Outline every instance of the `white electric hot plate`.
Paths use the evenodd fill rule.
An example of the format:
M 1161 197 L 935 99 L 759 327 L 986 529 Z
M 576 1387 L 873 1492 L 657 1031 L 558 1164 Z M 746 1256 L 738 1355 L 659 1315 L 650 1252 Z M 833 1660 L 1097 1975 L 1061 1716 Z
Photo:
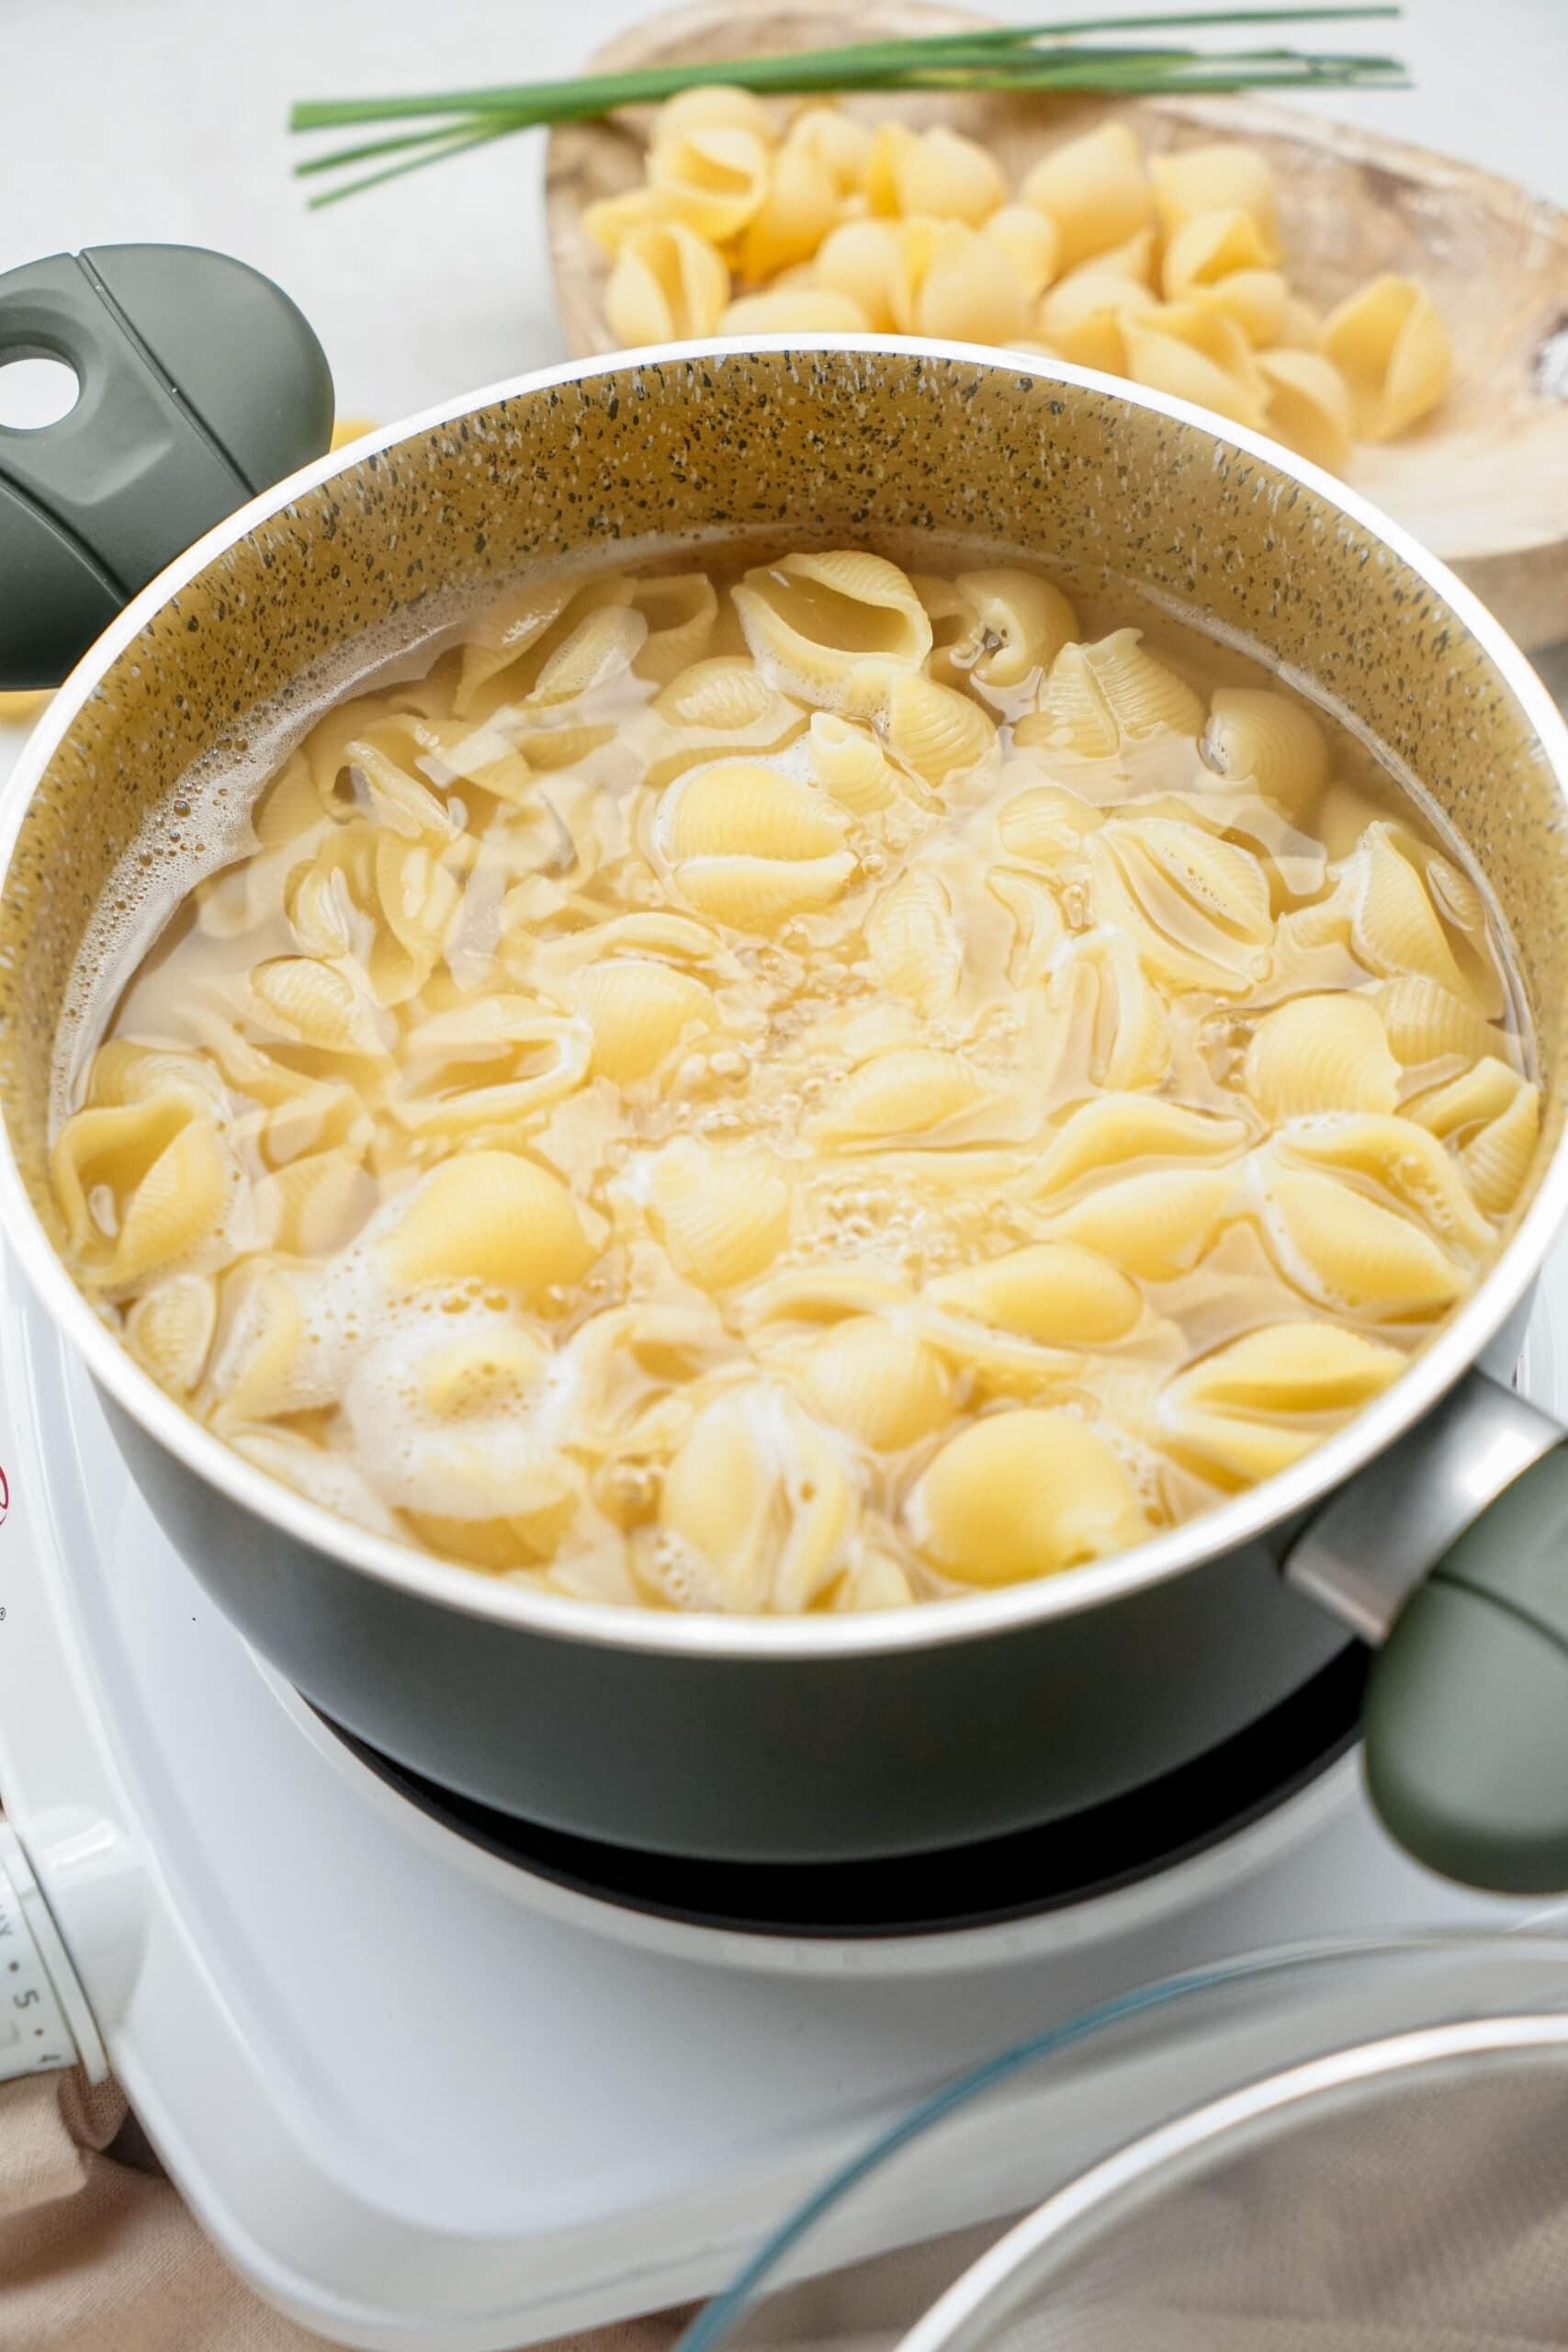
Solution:
M 1040 2191 L 1040 2146 L 1066 2175 L 1206 2089 L 1212 2068 L 1266 2070 L 1290 2055 L 1497 1994 L 1539 1992 L 1542 1960 L 1529 1939 L 1474 1932 L 1550 1927 L 1550 1916 L 1440 1885 L 1391 1849 L 1359 1795 L 1349 1681 L 1320 1692 L 1314 1719 L 1278 1724 L 1136 1825 L 1125 1817 L 1081 1824 L 1067 1865 L 1025 1842 L 875 1877 L 864 1891 L 686 1876 L 498 1826 L 353 1747 L 276 1680 L 216 1612 L 155 1527 L 118 1460 L 95 1396 L 8 1265 L 0 1269 L 0 1781 L 17 1841 L 0 1926 L 41 1985 L 0 2048 L 0 2075 L 81 2054 L 119 2077 L 166 2165 L 220 2248 L 263 2293 L 330 2339 L 400 2352 L 489 2352 L 716 2291 L 805 2194 L 935 2087 L 1015 2043 L 1131 1989 L 1235 1955 L 1325 1938 L 1425 1934 L 1410 1970 L 1321 1971 L 1312 1998 L 1216 2002 L 1178 2047 L 1091 2037 L 978 2118 L 964 2220 L 1003 2215 Z M 952 2193 L 913 2163 L 809 2247 L 810 2265 L 842 2262 L 952 2225 Z M 1531 1393 L 1568 1409 L 1568 1258 L 1544 1282 L 1521 1375 Z M 1045 2099 L 1051 2128 L 1020 2134 L 1019 2117 Z

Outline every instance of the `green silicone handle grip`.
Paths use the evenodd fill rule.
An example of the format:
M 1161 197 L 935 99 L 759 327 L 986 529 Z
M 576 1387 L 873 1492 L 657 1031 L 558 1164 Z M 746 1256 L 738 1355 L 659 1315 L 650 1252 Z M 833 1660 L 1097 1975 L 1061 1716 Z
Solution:
M 1365 1714 L 1366 1777 L 1375 1808 L 1395 1838 L 1420 1860 L 1447 1877 L 1496 1893 L 1530 1895 L 1568 1892 L 1568 1445 L 1563 1443 L 1527 1469 L 1467 1528 L 1403 1610 L 1372 1668 Z
M 197 538 L 255 494 L 327 448 L 333 422 L 333 383 L 321 346 L 296 306 L 265 277 L 228 256 L 186 246 L 127 245 L 54 256 L 0 276 L 0 368 L 17 357 L 62 358 L 78 378 L 77 401 L 64 418 L 36 431 L 0 426 L 0 688 L 56 684 L 121 605 Z

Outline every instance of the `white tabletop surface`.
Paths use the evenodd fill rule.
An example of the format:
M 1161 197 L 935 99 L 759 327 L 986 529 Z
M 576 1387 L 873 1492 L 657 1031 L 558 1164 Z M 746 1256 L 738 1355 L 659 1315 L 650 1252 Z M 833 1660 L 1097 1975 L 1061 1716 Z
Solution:
M 326 344 L 343 413 L 382 421 L 564 355 L 550 300 L 542 218 L 543 133 L 532 132 L 314 214 L 289 168 L 310 143 L 287 134 L 287 106 L 299 96 L 354 96 L 570 74 L 618 28 L 647 12 L 646 0 L 273 0 L 257 8 L 218 0 L 0 0 L 0 271 L 59 250 L 108 242 L 168 239 L 228 249 L 276 278 L 299 301 Z M 1412 0 L 1402 20 L 1298 29 L 1299 40 L 1395 51 L 1410 62 L 1415 88 L 1300 101 L 1506 172 L 1568 207 L 1568 0 Z M 1051 12 L 1039 0 L 989 0 L 995 13 L 1025 19 Z M 0 774 L 15 752 L 17 731 L 0 729 Z M 844 36 L 852 38 L 855 7 L 845 0 Z

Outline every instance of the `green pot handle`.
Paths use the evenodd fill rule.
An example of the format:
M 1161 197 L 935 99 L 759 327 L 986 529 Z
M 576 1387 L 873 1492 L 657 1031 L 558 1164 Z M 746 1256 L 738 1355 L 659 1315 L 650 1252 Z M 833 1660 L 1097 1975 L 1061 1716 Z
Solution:
M 1472 1369 L 1427 1416 L 1333 1498 L 1298 1540 L 1286 1564 L 1287 1579 L 1376 1645 L 1363 1722 L 1366 1783 L 1382 1822 L 1413 1856 L 1445 1876 L 1485 1890 L 1520 1896 L 1568 1892 L 1568 1438 L 1560 1425 L 1486 1374 Z
M 64 418 L 33 431 L 0 425 L 0 690 L 55 685 L 125 603 L 206 530 L 330 446 L 333 410 L 332 377 L 319 341 L 293 302 L 260 273 L 228 256 L 192 247 L 138 244 L 57 255 L 0 276 L 0 369 L 16 358 L 48 356 L 65 361 L 78 379 L 77 400 Z
M 1403 1610 L 1372 1668 L 1365 1715 L 1366 1777 L 1374 1805 L 1393 1835 L 1416 1856 L 1448 1877 L 1491 1890 L 1524 1895 L 1568 1893 L 1568 1447 L 1561 1443 L 1516 1479 L 1460 1536 Z

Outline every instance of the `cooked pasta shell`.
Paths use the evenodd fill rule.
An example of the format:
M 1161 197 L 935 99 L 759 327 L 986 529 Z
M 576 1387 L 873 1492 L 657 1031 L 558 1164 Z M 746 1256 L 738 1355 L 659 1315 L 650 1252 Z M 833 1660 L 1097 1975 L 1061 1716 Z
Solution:
M 316 828 L 331 812 L 329 802 L 323 798 L 316 773 L 304 750 L 296 750 L 264 789 L 251 810 L 252 828 L 257 843 L 265 848 L 282 845 Z
M 912 1603 L 916 1596 L 908 1573 L 888 1554 L 871 1551 L 847 1569 L 830 1594 L 829 1604 L 835 1612 L 860 1612 L 904 1606 Z
M 1292 1159 L 1340 1173 L 1378 1188 L 1407 1216 L 1421 1219 L 1451 1250 L 1481 1256 L 1490 1252 L 1495 1237 L 1472 1204 L 1450 1155 L 1427 1130 L 1409 1119 L 1390 1115 L 1348 1114 L 1314 1118 L 1282 1131 L 1280 1138 Z
M 932 788 L 941 792 L 957 776 L 967 773 L 989 758 L 998 741 L 995 726 L 983 710 L 962 692 L 941 684 L 917 672 L 895 671 L 891 675 L 886 697 L 885 727 L 886 744 L 895 756 Z
M 440 1419 L 449 1420 L 515 1410 L 526 1405 L 540 1386 L 551 1362 L 549 1351 L 535 1336 L 518 1327 L 488 1317 L 483 1329 L 459 1335 L 428 1351 L 419 1361 L 418 1385 L 421 1406 Z
M 1235 1208 L 1235 1182 L 1230 1170 L 1167 1168 L 1122 1178 L 1089 1193 L 1053 1220 L 1053 1235 L 1100 1253 L 1140 1280 L 1163 1283 L 1190 1271 L 1208 1251 Z
M 460 1154 L 435 1169 L 411 1194 L 392 1229 L 380 1245 L 381 1259 L 390 1281 L 406 1287 L 470 1279 L 518 1293 L 534 1305 L 556 1285 L 573 1285 L 587 1270 L 595 1254 L 570 1194 L 558 1176 L 534 1161 L 509 1151 L 479 1149 Z
M 1362 1334 L 1333 1325 L 1303 1321 L 1266 1326 L 1218 1350 L 1170 1381 L 1160 1401 L 1157 1419 L 1169 1451 L 1226 1485 L 1249 1486 L 1291 1465 L 1396 1380 L 1408 1361 L 1401 1351 Z
M 387 827 L 408 841 L 428 835 L 449 840 L 460 830 L 458 820 L 443 796 L 369 739 L 361 737 L 347 744 L 345 758 L 358 797 L 377 824 Z
M 1457 959 L 1421 873 L 1404 851 L 1404 830 L 1382 821 L 1370 827 L 1357 856 L 1351 933 L 1356 953 L 1370 971 L 1384 976 L 1420 975 L 1463 1001 L 1472 997 L 1470 984 Z
M 838 164 L 820 136 L 795 127 L 773 154 L 761 201 L 745 228 L 738 247 L 739 270 L 743 284 L 758 286 L 795 266 L 809 262 L 840 216 L 841 201 Z
M 213 1366 L 213 1383 L 224 1420 L 259 1420 L 308 1408 L 317 1400 L 310 1369 L 304 1312 L 294 1284 L 283 1272 L 264 1266 L 244 1286 L 241 1301 Z
M 1168 730 L 1197 738 L 1206 721 L 1202 701 L 1184 681 L 1144 649 L 1139 629 L 1124 628 L 1092 644 L 1066 644 L 1054 661 L 1037 710 L 1018 722 L 1014 741 L 1022 749 L 1036 745 L 1089 758 L 1111 756 L 1127 741 L 1138 741 Z
M 796 1374 L 808 1402 L 827 1422 L 876 1451 L 900 1451 L 946 1423 L 953 1410 L 953 1379 L 939 1354 L 920 1340 L 874 1315 L 840 1320 L 809 1341 L 796 1362 Z
M 195 1114 L 186 1092 L 166 1088 L 141 1102 L 88 1108 L 74 1114 L 63 1125 L 50 1159 L 52 1185 L 73 1244 L 83 1250 L 104 1238 L 92 1210 L 92 1196 L 106 1187 L 115 1200 L 117 1224 L 128 1198 Z
M 931 1134 L 986 1102 L 990 1091 L 985 1080 L 956 1056 L 931 1048 L 910 1047 L 881 1054 L 839 1082 L 821 1115 L 813 1124 L 813 1131 L 821 1142 L 836 1145 Z
M 1365 996 L 1338 991 L 1293 999 L 1263 1016 L 1247 1048 L 1244 1080 L 1248 1094 L 1269 1123 L 1329 1111 L 1392 1112 L 1396 1102 L 1400 1072 L 1375 1007 Z
M 424 986 L 451 937 L 462 906 L 462 884 L 458 875 L 426 843 L 383 835 L 377 843 L 374 866 L 376 890 L 385 927 L 371 946 L 367 967 L 373 992 L 381 1005 L 400 1004 Z
M 1436 1088 L 1406 1105 L 1407 1115 L 1450 1144 L 1465 1141 L 1513 1105 L 1523 1081 L 1516 1069 L 1495 1056 L 1488 1056 L 1453 1080 Z
M 1091 969 L 1095 982 L 1095 999 L 1089 1031 L 1090 1074 L 1097 1085 L 1111 1090 L 1134 1090 L 1161 1084 L 1169 1069 L 1171 1057 L 1170 1023 L 1164 1000 L 1145 971 L 1134 941 L 1123 933 L 1102 934 L 1092 956 L 1077 959 L 1077 969 Z
M 226 1440 L 234 1452 L 255 1467 L 338 1517 L 378 1533 L 395 1537 L 403 1531 L 346 1454 L 321 1447 L 293 1430 L 276 1427 L 227 1428 Z
M 1019 192 L 1022 200 L 1048 214 L 1057 232 L 1059 269 L 1066 270 L 1122 243 L 1140 231 L 1153 217 L 1153 197 L 1135 137 L 1126 124 L 1114 122 L 1055 146 L 1027 175 Z
M 181 1262 L 212 1240 L 232 1201 L 234 1173 L 217 1128 L 210 1120 L 192 1118 L 176 1133 L 135 1187 L 125 1206 L 115 1245 L 111 1273 L 117 1287 L 142 1281 L 149 1273 Z
M 1442 320 L 1428 294 L 1416 281 L 1393 274 L 1382 274 L 1351 295 L 1331 313 L 1324 327 L 1325 350 L 1348 384 L 1356 433 L 1363 439 L 1382 440 L 1401 432 L 1443 400 L 1452 374 L 1451 348 Z
M 678 220 L 650 222 L 632 229 L 622 238 L 604 293 L 605 317 L 619 344 L 627 348 L 712 334 L 730 295 L 729 271 L 722 256 L 702 233 Z
M 855 867 L 853 856 L 842 851 L 833 855 L 807 860 L 780 860 L 747 855 L 714 856 L 686 861 L 678 870 L 676 879 L 684 897 L 702 912 L 738 930 L 768 933 L 795 916 L 824 910 L 838 899 Z
M 1265 428 L 1279 440 L 1329 471 L 1343 472 L 1350 459 L 1351 402 L 1346 380 L 1333 362 L 1315 350 L 1282 347 L 1259 352 L 1256 360 L 1266 389 Z
M 1372 992 L 1393 1050 L 1407 1069 L 1458 1056 L 1473 1062 L 1495 1052 L 1499 1035 L 1469 1002 L 1425 973 L 1403 973 Z
M 548 706 L 571 701 L 598 688 L 630 669 L 648 636 L 648 623 L 642 613 L 630 606 L 616 605 L 592 609 L 545 659 L 531 690 L 530 701 Z
M 780 770 L 752 761 L 714 763 L 694 772 L 670 792 L 661 807 L 661 834 L 667 854 L 677 863 L 694 858 L 748 855 L 782 861 L 824 858 L 842 847 L 844 816 L 821 792 Z
M 925 868 L 912 868 L 877 896 L 866 922 L 866 942 L 885 986 L 929 1017 L 948 1010 L 955 1000 L 963 970 L 964 952 L 947 889 L 935 874 Z
M 187 1095 L 192 1108 L 215 1113 L 223 1107 L 224 1091 L 220 1075 L 197 1052 L 145 1046 L 126 1038 L 109 1038 L 96 1049 L 89 1072 L 86 1101 L 92 1106 L 121 1106 L 147 1102 L 163 1093 Z
M 865 170 L 865 187 L 874 211 L 976 225 L 987 219 L 1006 200 L 1005 182 L 988 153 L 976 141 L 941 124 L 920 133 L 891 121 L 880 126 Z
M 901 796 L 897 774 L 871 729 L 828 711 L 813 712 L 809 729 L 810 753 L 813 768 L 823 787 L 838 804 L 858 817 L 872 814 L 893 804 Z
M 594 1035 L 591 1071 L 622 1084 L 648 1077 L 694 1032 L 712 1028 L 717 1017 L 711 991 L 697 978 L 658 962 L 626 956 L 596 966 L 582 975 L 577 999 Z
M 1058 786 L 1028 787 L 1005 802 L 998 812 L 998 830 L 1004 845 L 1013 856 L 1051 868 L 1081 853 L 1084 839 L 1102 822 L 1104 812 L 1077 795 Z
M 743 656 L 718 656 L 697 662 L 679 673 L 658 696 L 653 707 L 675 725 L 705 730 L 743 731 L 773 711 L 777 698 L 775 689 L 752 661 Z
M 883 706 L 888 668 L 914 671 L 931 650 L 931 621 L 906 574 L 886 560 L 863 551 L 846 550 L 820 554 L 795 554 L 748 572 L 732 594 L 749 646 L 761 669 L 784 691 L 811 705 L 863 715 Z
M 718 614 L 718 599 L 714 584 L 704 571 L 650 575 L 634 582 L 631 607 L 643 615 L 649 632 L 632 663 L 636 675 L 666 686 L 701 658 L 712 639 Z
M 132 1350 L 163 1387 L 176 1395 L 188 1395 L 201 1379 L 217 1323 L 217 1285 L 209 1275 L 186 1274 L 172 1276 L 145 1292 L 126 1310 L 126 1334 Z
M 1324 730 L 1299 701 L 1266 689 L 1221 687 L 1213 695 L 1208 720 L 1200 740 L 1200 754 L 1206 766 L 1231 785 L 1248 783 L 1293 815 L 1302 811 L 1318 796 L 1327 779 L 1328 753 Z
M 1029 1189 L 1034 1198 L 1059 1193 L 1106 1170 L 1122 1170 L 1137 1161 L 1153 1159 L 1171 1162 L 1235 1157 L 1245 1148 L 1248 1131 L 1245 1120 L 1193 1109 L 1136 1092 L 1098 1095 L 1076 1109 L 1036 1164 Z
M 927 1285 L 924 1296 L 946 1313 L 973 1319 L 1046 1345 L 1072 1348 L 1102 1344 L 1125 1337 L 1142 1317 L 1142 1299 L 1136 1286 L 1119 1267 L 1091 1250 L 1064 1242 L 1035 1243 L 940 1278 Z
M 748 1326 L 754 1329 L 773 1320 L 827 1324 L 849 1316 L 871 1314 L 897 1307 L 908 1301 L 908 1286 L 873 1267 L 832 1264 L 787 1268 L 758 1283 L 747 1293 L 743 1311 Z
M 333 960 L 349 956 L 372 928 L 363 910 L 357 905 L 343 865 L 323 860 L 299 869 L 285 887 L 284 908 L 296 944 L 306 956 Z M 384 837 L 396 842 L 396 834 Z
M 381 1017 L 373 1001 L 367 997 L 343 967 L 307 956 L 272 958 L 254 967 L 248 978 L 249 1014 L 277 1036 L 329 1053 L 354 1055 L 373 1054 L 382 1050 Z
M 950 223 L 935 235 L 914 297 L 914 326 L 917 333 L 939 338 L 1005 345 L 1029 325 L 1033 307 L 1014 263 L 997 243 L 979 231 Z
M 538 646 L 565 613 L 582 585 L 580 578 L 558 574 L 534 579 L 502 601 L 468 629 L 461 653 L 460 669 L 453 707 L 459 718 L 468 717 L 485 690 Z
M 685 226 L 716 243 L 738 234 L 759 211 L 768 193 L 771 165 L 767 142 L 755 131 L 727 121 L 665 130 L 653 144 L 648 162 L 649 182 Z
M 1034 673 L 1047 671 L 1064 646 L 1077 635 L 1077 620 L 1073 606 L 1061 591 L 1037 574 L 1012 566 L 960 573 L 953 583 L 973 616 L 967 640 L 956 648 L 956 659 L 975 681 L 990 690 L 1010 690 L 1027 683 Z
M 252 1196 L 257 1234 L 264 1246 L 294 1256 L 324 1256 L 344 1247 L 365 1225 L 377 1204 L 378 1188 L 361 1163 L 361 1156 L 351 1149 L 338 1148 L 301 1155 L 258 1182 Z
M 1266 972 L 1274 924 L 1268 878 L 1253 853 L 1179 820 L 1148 818 L 1110 820 L 1091 840 L 1089 851 L 1094 906 L 1099 921 L 1118 923 L 1129 933 L 1148 972 L 1168 989 L 1203 989 L 1227 995 L 1250 989 Z
M 841 1571 L 853 1528 L 853 1498 L 845 1469 L 830 1442 L 782 1389 L 759 1384 L 705 1407 L 665 1476 L 660 1508 L 661 1529 L 694 1552 L 717 1605 L 731 1611 L 796 1613 L 809 1607 Z
M 1150 157 L 1155 203 L 1166 237 L 1174 239 L 1191 220 L 1217 211 L 1241 209 L 1249 215 L 1258 232 L 1264 258 L 1271 265 L 1280 258 L 1276 187 L 1270 168 L 1260 151 L 1228 141 L 1162 153 Z
M 765 1153 L 749 1151 L 722 1154 L 682 1138 L 661 1149 L 652 1163 L 647 1196 L 649 1218 L 672 1263 L 685 1278 L 708 1292 L 727 1290 L 757 1275 L 776 1257 L 788 1234 L 792 1212 L 791 1190 L 777 1164 Z
M 1535 1085 L 1522 1084 L 1509 1107 L 1491 1121 L 1461 1151 L 1461 1161 L 1473 1197 L 1481 1208 L 1495 1217 L 1507 1214 L 1516 1204 L 1534 1161 L 1540 1133 L 1540 1090 Z
M 984 1416 L 949 1440 L 931 1461 L 910 1497 L 906 1516 L 917 1547 L 939 1572 L 966 1585 L 998 1586 L 1058 1572 L 1132 1545 L 1152 1532 L 1130 1472 L 1106 1442 L 1075 1414 L 1055 1408 L 1016 1408 Z
M 1307 1296 L 1331 1311 L 1402 1317 L 1428 1315 L 1450 1305 L 1468 1292 L 1470 1280 L 1421 1226 L 1325 1174 L 1275 1167 L 1264 1187 L 1265 1231 L 1281 1270 Z
M 1123 322 L 1127 373 L 1136 381 L 1207 408 L 1245 425 L 1260 427 L 1265 414 L 1264 387 L 1246 337 L 1231 318 L 1196 302 L 1167 304 L 1128 314 Z

